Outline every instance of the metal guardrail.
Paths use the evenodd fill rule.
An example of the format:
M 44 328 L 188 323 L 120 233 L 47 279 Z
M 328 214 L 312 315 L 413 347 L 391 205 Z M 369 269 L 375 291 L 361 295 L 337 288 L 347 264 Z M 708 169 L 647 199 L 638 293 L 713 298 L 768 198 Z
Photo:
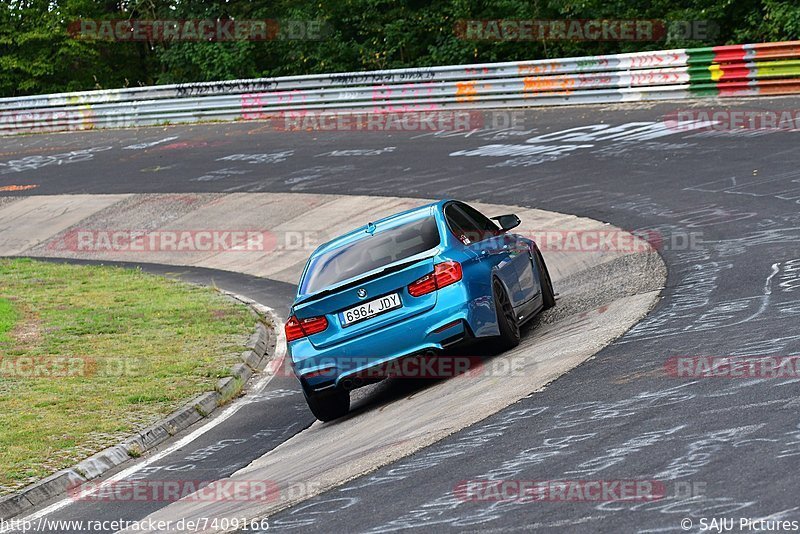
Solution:
M 218 120 L 255 120 L 311 111 L 337 113 L 377 113 L 424 112 L 455 109 L 523 107 L 672 99 L 712 96 L 727 97 L 800 93 L 800 41 L 795 41 L 557 59 L 298 76 L 170 85 L 30 96 L 0 99 L 0 134 L 139 126 Z

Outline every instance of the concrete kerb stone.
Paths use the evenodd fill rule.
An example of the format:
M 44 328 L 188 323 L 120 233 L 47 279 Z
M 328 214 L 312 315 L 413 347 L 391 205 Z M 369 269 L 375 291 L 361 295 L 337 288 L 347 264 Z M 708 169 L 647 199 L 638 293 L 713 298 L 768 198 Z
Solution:
M 253 370 L 257 370 L 261 359 L 258 355 L 254 350 L 247 350 L 241 354 L 241 358 L 243 363 Z
M 243 387 L 243 382 L 235 376 L 228 376 L 230 377 L 225 377 L 219 380 L 216 387 L 216 391 L 219 393 L 220 397 L 219 405 L 225 404 L 239 394 Z
M 249 367 L 243 363 L 235 364 L 231 369 L 231 373 L 234 377 L 238 378 L 241 382 L 246 383 L 250 378 L 253 374 L 253 370 Z
M 117 466 L 131 458 L 126 448 L 120 444 L 107 448 L 84 460 L 78 463 L 73 469 L 88 480 L 96 478 L 112 468 Z
M 212 391 L 200 395 L 195 401 L 193 405 L 201 416 L 206 417 L 216 409 L 220 401 L 220 397 L 217 391 Z
M 4 519 L 13 517 L 33 508 L 34 505 L 28 500 L 25 494 L 21 493 L 16 493 L 0 498 L 0 518 Z
M 64 493 L 73 488 L 77 487 L 84 482 L 86 482 L 86 478 L 73 468 L 67 468 L 59 471 L 45 478 L 42 482 L 46 482 L 28 492 L 25 497 L 34 506 L 44 503 L 55 497 Z

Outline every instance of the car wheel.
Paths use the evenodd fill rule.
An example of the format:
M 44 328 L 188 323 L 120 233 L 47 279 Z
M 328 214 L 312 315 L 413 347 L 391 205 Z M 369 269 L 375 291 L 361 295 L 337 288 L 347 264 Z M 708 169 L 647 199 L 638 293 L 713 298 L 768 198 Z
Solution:
M 537 269 L 539 273 L 539 280 L 542 291 L 543 306 L 542 310 L 546 310 L 555 306 L 555 295 L 549 273 L 540 252 L 537 251 L 535 255 L 535 260 L 537 265 Z
M 339 388 L 318 392 L 309 392 L 303 387 L 304 395 L 310 410 L 317 419 L 324 422 L 328 422 L 343 416 L 349 412 L 350 404 L 350 395 L 346 390 Z
M 520 328 L 508 295 L 500 281 L 494 278 L 493 287 L 493 294 L 497 317 L 498 325 L 500 331 L 498 347 L 502 352 L 513 348 L 519 345 L 520 341 Z

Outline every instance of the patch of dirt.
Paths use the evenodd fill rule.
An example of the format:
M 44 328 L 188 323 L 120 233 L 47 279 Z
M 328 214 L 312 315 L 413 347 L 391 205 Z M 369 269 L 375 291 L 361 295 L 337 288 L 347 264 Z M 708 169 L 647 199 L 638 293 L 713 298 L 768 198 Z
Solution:
M 41 321 L 35 313 L 22 309 L 23 316 L 22 320 L 17 323 L 10 333 L 11 338 L 16 342 L 18 348 L 29 349 L 38 346 L 42 341 L 43 337 Z
M 216 319 L 224 319 L 231 313 L 225 310 L 221 310 L 217 309 L 219 310 L 213 310 L 212 312 L 212 316 Z

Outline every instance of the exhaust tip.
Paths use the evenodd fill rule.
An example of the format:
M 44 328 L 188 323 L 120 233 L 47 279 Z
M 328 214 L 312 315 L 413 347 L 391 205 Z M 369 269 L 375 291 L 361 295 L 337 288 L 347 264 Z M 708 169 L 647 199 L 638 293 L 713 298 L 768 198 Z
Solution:
M 340 384 L 343 389 L 350 391 L 361 387 L 366 384 L 361 377 L 356 376 L 354 377 L 349 377 L 343 378 Z

